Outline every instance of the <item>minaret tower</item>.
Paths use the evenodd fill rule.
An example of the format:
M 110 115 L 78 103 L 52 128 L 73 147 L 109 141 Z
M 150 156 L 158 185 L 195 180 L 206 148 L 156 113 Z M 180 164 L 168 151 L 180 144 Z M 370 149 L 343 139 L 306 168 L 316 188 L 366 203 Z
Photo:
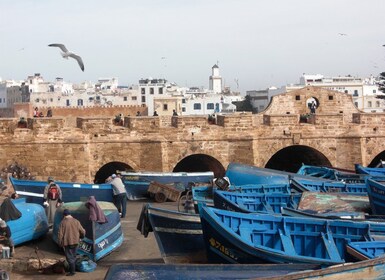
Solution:
M 217 64 L 215 64 L 212 68 L 212 74 L 209 79 L 209 90 L 211 90 L 215 93 L 221 93 L 222 91 L 222 79 L 220 75 L 219 74 L 219 68 Z

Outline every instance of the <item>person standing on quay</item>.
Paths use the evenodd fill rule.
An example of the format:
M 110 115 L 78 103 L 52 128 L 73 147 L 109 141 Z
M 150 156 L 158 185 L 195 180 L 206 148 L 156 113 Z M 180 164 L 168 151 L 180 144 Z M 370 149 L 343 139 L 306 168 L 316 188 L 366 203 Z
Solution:
M 64 209 L 63 214 L 63 218 L 59 226 L 58 235 L 58 242 L 60 246 L 64 248 L 64 251 L 66 259 L 69 264 L 69 271 L 66 276 L 71 276 L 75 275 L 76 263 L 76 254 L 78 246 L 80 239 L 85 238 L 85 230 L 82 226 L 78 220 L 71 216 L 69 209 Z
M 121 178 L 115 174 L 111 175 L 112 180 L 110 183 L 112 184 L 113 190 L 113 200 L 116 207 L 121 214 L 121 218 L 124 218 L 126 214 L 126 209 L 127 197 L 126 190 Z
M 48 177 L 48 183 L 45 187 L 43 196 L 44 200 L 44 205 L 46 208 L 46 212 L 49 226 L 53 224 L 54 217 L 56 210 L 62 203 L 62 194 L 60 186 L 53 181 L 55 180 L 51 177 Z

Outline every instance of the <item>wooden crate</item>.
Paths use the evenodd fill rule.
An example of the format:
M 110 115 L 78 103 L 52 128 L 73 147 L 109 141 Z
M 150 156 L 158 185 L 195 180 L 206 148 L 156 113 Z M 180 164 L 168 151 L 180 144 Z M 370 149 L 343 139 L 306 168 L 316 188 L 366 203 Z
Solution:
M 157 182 L 154 181 L 150 183 L 148 190 L 148 192 L 154 195 L 154 198 L 156 202 L 160 202 L 161 203 L 167 201 L 167 199 L 173 201 L 178 201 L 179 198 L 183 190 L 178 189 L 173 186 L 173 184 L 161 184 Z

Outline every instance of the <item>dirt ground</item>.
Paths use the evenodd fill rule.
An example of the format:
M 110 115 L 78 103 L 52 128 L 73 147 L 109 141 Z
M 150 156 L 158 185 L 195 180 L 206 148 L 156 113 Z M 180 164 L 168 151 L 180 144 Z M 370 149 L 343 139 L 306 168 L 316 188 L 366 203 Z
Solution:
M 30 273 L 9 272 L 10 279 L 14 280 L 23 279 L 83 279 L 87 278 L 95 280 L 104 279 L 109 267 L 113 264 L 120 263 L 163 263 L 154 235 L 151 232 L 146 239 L 136 228 L 143 203 L 150 202 L 158 206 L 177 210 L 177 204 L 174 202 L 168 202 L 160 204 L 150 201 L 128 201 L 127 208 L 127 214 L 125 218 L 121 220 L 124 236 L 124 240 L 122 246 L 107 256 L 97 262 L 97 267 L 95 271 L 88 273 L 77 272 L 75 276 L 71 277 L 57 274 L 49 275 L 44 275 L 38 272 Z M 15 249 L 16 254 L 14 259 L 19 259 L 36 258 L 35 248 L 38 247 L 42 257 L 59 260 L 65 258 L 63 254 L 52 240 L 51 231 L 45 237 L 39 240 L 19 246 Z M 0 261 L 0 269 L 1 267 L 1 259 Z

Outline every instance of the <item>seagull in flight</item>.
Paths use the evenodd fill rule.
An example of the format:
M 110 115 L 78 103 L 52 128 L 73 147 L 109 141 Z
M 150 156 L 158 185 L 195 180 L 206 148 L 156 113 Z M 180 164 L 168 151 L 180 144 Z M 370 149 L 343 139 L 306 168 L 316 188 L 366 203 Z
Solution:
M 337 33 L 341 36 L 347 36 L 347 34 L 345 33 Z
M 58 47 L 62 50 L 62 54 L 61 54 L 63 58 L 68 59 L 68 57 L 74 58 L 78 63 L 82 71 L 84 72 L 84 65 L 82 60 L 81 57 L 71 52 L 62 44 L 50 44 L 47 46 L 52 47 Z

